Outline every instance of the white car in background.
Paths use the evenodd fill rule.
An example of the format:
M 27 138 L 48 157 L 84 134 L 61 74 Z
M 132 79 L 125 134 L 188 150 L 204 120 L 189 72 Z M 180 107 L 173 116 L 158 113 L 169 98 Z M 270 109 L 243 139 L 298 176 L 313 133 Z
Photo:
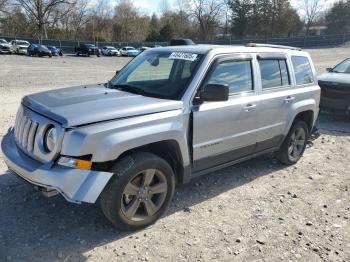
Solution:
M 124 47 L 119 50 L 122 56 L 135 57 L 140 53 L 140 51 L 136 49 L 135 48 L 130 46 L 125 46 L 127 47 Z
M 104 46 L 101 50 L 103 55 L 106 56 L 120 56 L 120 51 L 114 47 L 112 46 Z
M 11 44 L 13 49 L 16 54 L 27 54 L 27 48 L 29 47 L 30 43 L 28 41 L 22 40 L 13 40 L 9 43 Z
M 13 53 L 13 49 L 11 44 L 9 43 L 4 39 L 0 39 L 0 54 L 5 53 L 11 54 Z

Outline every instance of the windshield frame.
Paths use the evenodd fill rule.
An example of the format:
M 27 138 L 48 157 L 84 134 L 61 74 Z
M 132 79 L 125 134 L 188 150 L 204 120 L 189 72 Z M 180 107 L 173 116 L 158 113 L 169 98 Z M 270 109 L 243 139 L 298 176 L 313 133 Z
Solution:
M 181 100 L 191 84 L 203 62 L 205 60 L 206 54 L 200 53 L 195 53 L 199 56 L 199 60 L 194 69 L 191 75 L 187 81 L 184 85 L 181 91 L 176 93 L 175 95 L 167 96 L 165 96 L 153 93 L 148 92 L 144 90 L 143 89 L 141 95 L 149 97 L 159 98 L 160 99 L 175 100 L 179 101 Z M 133 66 L 134 63 L 137 63 L 137 60 L 141 59 L 145 56 L 148 56 L 152 54 L 169 54 L 173 53 L 173 51 L 165 50 L 154 50 L 148 49 L 133 59 L 128 62 L 109 82 L 109 87 L 113 89 L 113 86 L 127 85 L 127 82 L 126 84 L 118 83 L 112 83 L 114 82 L 126 72 L 129 68 Z M 133 72 L 139 65 L 144 62 L 140 62 L 132 71 Z M 142 60 L 145 61 L 146 59 Z
M 350 66 L 350 58 L 348 58 L 344 60 L 332 68 L 332 72 L 335 73 L 341 73 L 339 74 L 343 73 L 346 74 L 350 74 L 350 73 L 346 72 L 342 72 L 336 71 L 336 69 L 337 67 L 342 65 L 343 64 L 347 62 L 349 63 L 349 68 Z

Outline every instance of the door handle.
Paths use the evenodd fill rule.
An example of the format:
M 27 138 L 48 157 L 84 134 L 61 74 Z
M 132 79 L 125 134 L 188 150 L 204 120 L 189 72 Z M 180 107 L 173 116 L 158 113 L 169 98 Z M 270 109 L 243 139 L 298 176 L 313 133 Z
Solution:
M 244 108 L 245 111 L 248 112 L 249 112 L 255 109 L 256 108 L 256 104 L 247 104 Z
M 291 96 L 287 96 L 289 97 L 286 97 L 284 101 L 286 102 L 284 103 L 289 103 L 293 101 L 294 99 L 295 101 L 295 97 Z

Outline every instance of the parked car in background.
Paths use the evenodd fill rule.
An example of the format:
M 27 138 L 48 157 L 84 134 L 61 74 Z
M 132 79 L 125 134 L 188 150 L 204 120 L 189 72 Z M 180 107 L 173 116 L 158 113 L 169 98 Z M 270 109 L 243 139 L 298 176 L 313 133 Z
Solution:
M 120 51 L 122 56 L 135 57 L 141 52 L 133 47 L 127 46 L 120 49 Z
M 89 57 L 91 55 L 96 55 L 98 58 L 100 55 L 100 49 L 94 45 L 92 44 L 80 44 L 79 46 L 75 47 L 75 53 L 78 57 L 80 55 L 85 55 Z
M 112 46 L 104 46 L 101 50 L 102 54 L 106 56 L 120 56 L 120 51 L 114 47 Z
M 130 62 L 104 86 L 98 85 L 85 85 L 30 94 L 22 99 L 14 124 L 3 137 L 1 145 L 4 160 L 12 174 L 20 176 L 48 196 L 61 193 L 69 202 L 75 203 L 100 201 L 102 211 L 112 224 L 121 230 L 138 230 L 152 224 L 165 213 L 174 195 L 175 185 L 187 183 L 194 178 L 260 155 L 274 152 L 277 159 L 283 164 L 290 165 L 297 163 L 303 154 L 309 137 L 318 116 L 320 92 L 313 63 L 308 53 L 290 47 L 257 45 L 253 47 L 199 45 L 166 47 L 145 52 Z
M 30 44 L 28 41 L 22 40 L 13 40 L 9 43 L 11 44 L 13 49 L 16 54 L 27 54 L 27 50 Z
M 163 47 L 161 45 L 151 45 L 150 48 L 152 48 Z
M 13 48 L 11 44 L 9 43 L 4 39 L 0 39 L 0 54 L 4 53 L 11 54 L 13 53 Z
M 350 57 L 332 68 L 327 68 L 328 73 L 322 75 L 318 77 L 318 82 L 321 89 L 321 101 L 320 108 L 327 111 L 331 111 L 338 114 L 342 114 L 350 116 Z
M 50 50 L 52 55 L 55 56 L 63 56 L 63 53 L 61 48 L 57 48 L 56 46 L 48 46 L 46 47 Z
M 51 58 L 52 56 L 52 54 L 50 50 L 44 45 L 34 44 L 30 44 L 27 50 L 27 54 L 30 56 L 36 56 L 40 57 L 47 56 Z

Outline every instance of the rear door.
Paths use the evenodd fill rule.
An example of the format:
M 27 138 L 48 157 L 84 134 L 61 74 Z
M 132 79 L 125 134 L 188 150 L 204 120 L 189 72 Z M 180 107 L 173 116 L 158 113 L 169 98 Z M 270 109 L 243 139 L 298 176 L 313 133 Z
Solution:
M 263 53 L 257 55 L 258 66 L 259 70 L 258 71 L 261 87 L 261 101 L 259 113 L 259 120 L 260 131 L 257 138 L 258 142 L 255 152 L 259 152 L 273 148 L 279 145 L 282 140 L 288 116 L 288 112 L 291 110 L 291 106 L 295 99 L 292 86 L 291 81 L 288 57 L 282 53 Z
M 258 105 L 258 95 L 254 73 L 255 70 L 252 55 L 239 55 L 223 56 L 216 59 L 213 63 L 205 79 L 202 84 L 202 87 L 208 84 L 228 84 L 230 92 L 228 101 L 220 102 L 204 102 L 193 107 L 193 149 L 194 171 L 200 171 L 207 168 L 216 166 L 248 155 L 252 153 L 256 144 L 257 123 L 259 120 L 257 113 L 260 109 Z

